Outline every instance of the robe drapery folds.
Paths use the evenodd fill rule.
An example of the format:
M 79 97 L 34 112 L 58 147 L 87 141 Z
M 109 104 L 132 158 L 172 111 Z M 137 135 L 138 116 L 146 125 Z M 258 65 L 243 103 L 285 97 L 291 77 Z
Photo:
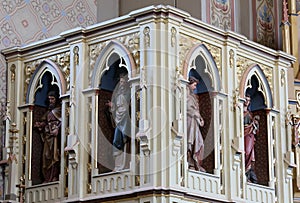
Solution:
M 204 125 L 203 119 L 202 118 L 200 114 L 199 105 L 198 99 L 197 99 L 196 95 L 193 94 L 193 91 L 189 90 L 188 89 L 187 102 L 187 134 L 188 152 L 190 152 L 194 161 L 196 165 L 195 167 L 197 171 L 197 169 L 198 168 L 199 169 L 202 163 L 203 158 L 204 154 L 204 144 L 203 137 L 201 133 L 200 127 Z M 193 163 L 189 163 L 189 165 L 193 165 Z
M 245 159 L 245 168 L 246 172 L 251 169 L 252 165 L 250 164 L 255 161 L 255 153 L 254 148 L 256 139 L 255 136 L 258 132 L 258 121 L 259 117 L 257 116 L 256 120 L 254 116 L 254 119 L 252 115 L 248 110 L 244 112 L 244 139 Z

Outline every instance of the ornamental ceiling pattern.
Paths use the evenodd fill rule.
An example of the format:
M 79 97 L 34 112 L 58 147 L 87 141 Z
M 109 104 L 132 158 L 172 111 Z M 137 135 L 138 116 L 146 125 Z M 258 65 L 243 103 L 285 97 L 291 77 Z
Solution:
M 40 40 L 52 37 L 57 35 L 64 31 L 80 26 L 85 27 L 96 23 L 96 15 L 97 13 L 96 0 L 27 0 L 2 0 L 0 3 L 0 50 L 15 46 L 21 46 Z M 3 103 L 5 103 L 6 87 L 6 67 L 4 58 L 1 54 L 0 59 L 0 107 L 3 108 Z M 0 118 L 3 116 L 0 108 Z

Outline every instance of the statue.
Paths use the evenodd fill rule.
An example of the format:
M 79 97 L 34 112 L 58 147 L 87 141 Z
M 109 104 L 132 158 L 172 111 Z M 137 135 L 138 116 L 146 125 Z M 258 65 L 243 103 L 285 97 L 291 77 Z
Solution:
M 187 142 L 188 146 L 187 157 L 189 168 L 195 170 L 205 172 L 207 171 L 202 167 L 203 156 L 204 154 L 204 143 L 202 134 L 200 128 L 204 126 L 204 121 L 201 115 L 200 114 L 198 98 L 196 96 L 193 92 L 196 88 L 196 87 L 199 82 L 196 78 L 192 77 L 189 78 L 189 83 L 188 85 L 189 89 L 187 93 Z
M 113 154 L 115 161 L 115 166 L 113 171 L 118 171 L 123 170 L 126 166 L 126 153 L 124 153 L 126 150 L 126 146 L 130 141 L 129 136 L 131 132 L 131 122 L 129 110 L 130 98 L 130 90 L 127 77 L 124 75 L 120 75 L 120 79 L 113 93 L 112 100 L 107 102 L 106 105 L 108 105 L 114 121 L 116 126 L 115 129 L 113 143 Z
M 59 94 L 54 91 L 50 91 L 48 94 L 49 105 L 48 110 L 41 120 L 34 123 L 34 127 L 40 132 L 43 143 L 42 166 L 42 171 L 44 178 L 44 183 L 51 182 L 59 180 L 60 166 L 60 147 L 61 125 L 61 107 L 59 101 Z
M 250 104 L 251 100 L 250 96 L 246 95 L 245 99 L 243 112 L 244 114 L 244 139 L 245 159 L 245 168 L 247 180 L 248 182 L 257 183 L 257 178 L 254 170 L 255 156 L 255 148 L 256 135 L 258 134 L 259 128 L 259 122 L 260 118 L 258 115 L 254 116 L 252 114 L 249 109 Z

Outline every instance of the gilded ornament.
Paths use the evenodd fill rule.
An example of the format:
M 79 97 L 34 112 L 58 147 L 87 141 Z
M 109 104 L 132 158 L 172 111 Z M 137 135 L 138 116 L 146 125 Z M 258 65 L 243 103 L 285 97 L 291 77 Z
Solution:
M 68 195 L 68 187 L 66 187 L 64 191 L 64 196 L 67 197 Z
M 115 39 L 110 39 L 109 41 L 105 41 L 97 44 L 90 45 L 89 48 L 90 67 L 89 70 L 89 85 L 91 85 L 91 79 L 95 68 L 96 62 L 102 50 L 108 45 L 111 40 L 115 40 L 118 41 L 124 45 L 128 50 L 133 58 L 134 59 L 137 70 L 132 70 L 133 77 L 135 73 L 139 73 L 140 59 L 140 43 L 139 32 L 138 32 L 128 35 L 122 36 Z
M 91 173 L 92 169 L 92 167 L 91 163 L 87 163 L 87 169 L 88 173 Z
M 90 85 L 92 74 L 96 64 L 96 61 L 101 52 L 107 44 L 107 42 L 102 42 L 102 43 L 90 45 L 89 48 L 90 67 L 89 72 L 90 72 L 89 75 L 89 85 Z
M 53 57 L 52 61 L 56 62 L 59 66 L 64 74 L 67 85 L 67 90 L 71 89 L 70 88 L 70 54 L 68 51 L 67 53 L 59 54 L 54 57 Z
M 230 68 L 233 68 L 234 66 L 234 51 L 231 49 L 230 49 L 229 53 L 230 59 L 229 57 L 229 62 Z
M 14 82 L 15 80 L 15 72 L 16 68 L 15 64 L 12 64 L 10 68 L 11 74 L 11 82 Z
M 87 183 L 87 193 L 91 193 L 92 191 L 92 187 L 91 183 Z
M 239 96 L 240 98 L 239 93 L 239 88 L 236 88 L 233 92 L 233 111 L 237 111 L 235 110 L 240 109 L 241 111 L 241 107 L 239 105 Z
M 136 114 L 136 120 L 139 121 L 140 119 L 140 111 L 137 111 Z
M 128 35 L 122 37 L 123 40 L 121 41 L 118 37 L 117 40 L 119 41 L 128 49 L 131 54 L 131 55 L 135 62 L 136 68 L 136 70 L 132 70 L 132 76 L 134 76 L 140 72 L 140 39 L 139 32 L 138 32 Z M 127 65 L 129 65 L 128 63 Z
M 67 175 L 68 175 L 69 171 L 69 168 L 66 166 L 64 166 L 64 174 Z
M 49 59 L 57 64 L 59 64 L 58 65 L 63 73 L 64 73 L 64 77 L 67 83 L 67 88 L 69 91 L 70 85 L 69 87 L 70 81 L 70 54 L 69 52 L 65 52 L 60 54 L 59 54 L 48 57 L 46 57 L 33 61 L 28 62 L 24 64 L 25 66 L 24 73 L 25 71 L 24 84 L 24 101 L 25 101 L 28 89 L 28 86 L 30 82 L 32 76 L 34 72 L 37 68 L 44 60 Z
M 140 100 L 140 91 L 137 91 L 136 94 L 136 100 Z
M 211 54 L 217 66 L 220 77 L 222 77 L 222 71 L 221 67 L 222 59 L 221 48 L 194 38 L 192 37 L 185 36 L 181 36 L 179 40 L 179 44 L 180 48 L 179 53 L 179 67 L 183 67 L 186 59 L 186 56 L 190 49 L 196 45 L 197 44 L 204 44 L 208 50 Z M 180 72 L 183 72 L 183 70 L 180 70 Z
M 181 36 L 179 40 L 179 67 L 182 67 L 178 69 L 181 73 L 183 72 L 183 68 L 186 58 L 186 56 L 190 49 L 198 43 L 200 43 L 199 41 L 194 38 L 185 36 Z
M 250 60 L 243 57 L 238 56 L 236 62 L 237 60 L 237 75 L 238 83 L 239 85 L 243 74 L 248 67 L 254 63 L 255 62 L 253 62 Z
M 23 137 L 22 135 L 22 143 L 23 145 L 26 144 L 27 139 L 25 134 Z
M 242 77 L 247 68 L 254 65 L 255 64 L 259 66 L 263 72 L 267 80 L 272 93 L 273 95 L 273 79 L 272 68 L 268 66 L 261 64 L 257 64 L 256 62 L 244 57 L 240 56 L 238 56 L 237 59 L 237 79 L 238 79 L 237 83 L 240 84 Z M 265 94 L 265 90 L 260 82 L 260 89 L 262 93 L 266 96 Z
M 265 76 L 269 84 L 272 94 L 273 94 L 273 69 L 270 67 L 265 65 L 259 64 L 258 64 L 261 68 L 264 73 Z
M 211 54 L 216 64 L 220 77 L 221 79 L 222 77 L 222 70 L 221 66 L 222 62 L 222 52 L 221 48 L 205 42 L 202 43 L 207 47 L 207 48 Z
M 26 160 L 26 155 L 24 153 L 22 156 L 22 164 L 25 164 Z

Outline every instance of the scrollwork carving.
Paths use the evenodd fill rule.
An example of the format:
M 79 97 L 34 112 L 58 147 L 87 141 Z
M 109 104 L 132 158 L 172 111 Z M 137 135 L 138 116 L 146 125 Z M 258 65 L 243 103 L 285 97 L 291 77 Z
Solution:
M 180 67 L 183 67 L 186 55 L 191 48 L 197 44 L 201 44 L 201 43 L 205 45 L 211 54 L 217 66 L 220 77 L 222 77 L 222 71 L 221 67 L 222 59 L 222 55 L 221 48 L 194 38 L 193 37 L 183 36 L 179 39 L 180 52 L 179 50 Z M 180 72 L 183 72 L 183 70 L 180 70 Z
M 125 46 L 129 51 L 135 62 L 135 63 L 137 70 L 132 70 L 133 77 L 134 75 L 139 73 L 140 71 L 140 41 L 139 32 L 138 32 L 128 35 L 119 37 L 115 39 Z M 89 69 L 89 85 L 91 85 L 91 79 L 93 72 L 95 68 L 96 62 L 101 52 L 108 44 L 112 39 L 111 40 L 98 43 L 98 44 L 89 45 L 90 68 Z
M 66 53 L 62 53 L 48 57 L 43 58 L 25 63 L 25 67 L 24 72 L 25 75 L 24 80 L 24 102 L 25 100 L 29 83 L 34 72 L 37 68 L 45 59 L 49 59 L 56 63 L 60 68 L 64 75 L 65 79 L 67 83 L 67 88 L 69 91 L 70 85 L 70 52 L 64 52 Z
M 93 71 L 95 67 L 96 61 L 101 52 L 107 44 L 107 42 L 103 42 L 101 43 L 90 45 L 89 50 L 90 65 L 89 72 L 89 85 L 91 85 L 91 79 Z
M 220 77 L 221 79 L 222 77 L 222 70 L 221 66 L 222 62 L 222 52 L 221 48 L 205 42 L 202 43 L 207 47 L 207 48 L 211 54 L 215 62 L 218 69 L 218 70 Z
M 242 77 L 246 69 L 252 65 L 257 64 L 262 70 L 267 80 L 271 90 L 271 91 L 273 95 L 273 71 L 271 67 L 261 64 L 259 64 L 256 62 L 244 57 L 240 56 L 238 56 L 237 59 L 237 74 L 238 84 L 240 84 L 241 80 Z
M 139 32 L 136 33 L 135 33 L 123 37 L 121 38 L 125 40 L 122 40 L 118 38 L 117 38 L 130 52 L 135 62 L 136 68 L 137 68 L 135 72 L 134 69 L 132 73 L 134 75 L 140 73 L 140 41 Z

